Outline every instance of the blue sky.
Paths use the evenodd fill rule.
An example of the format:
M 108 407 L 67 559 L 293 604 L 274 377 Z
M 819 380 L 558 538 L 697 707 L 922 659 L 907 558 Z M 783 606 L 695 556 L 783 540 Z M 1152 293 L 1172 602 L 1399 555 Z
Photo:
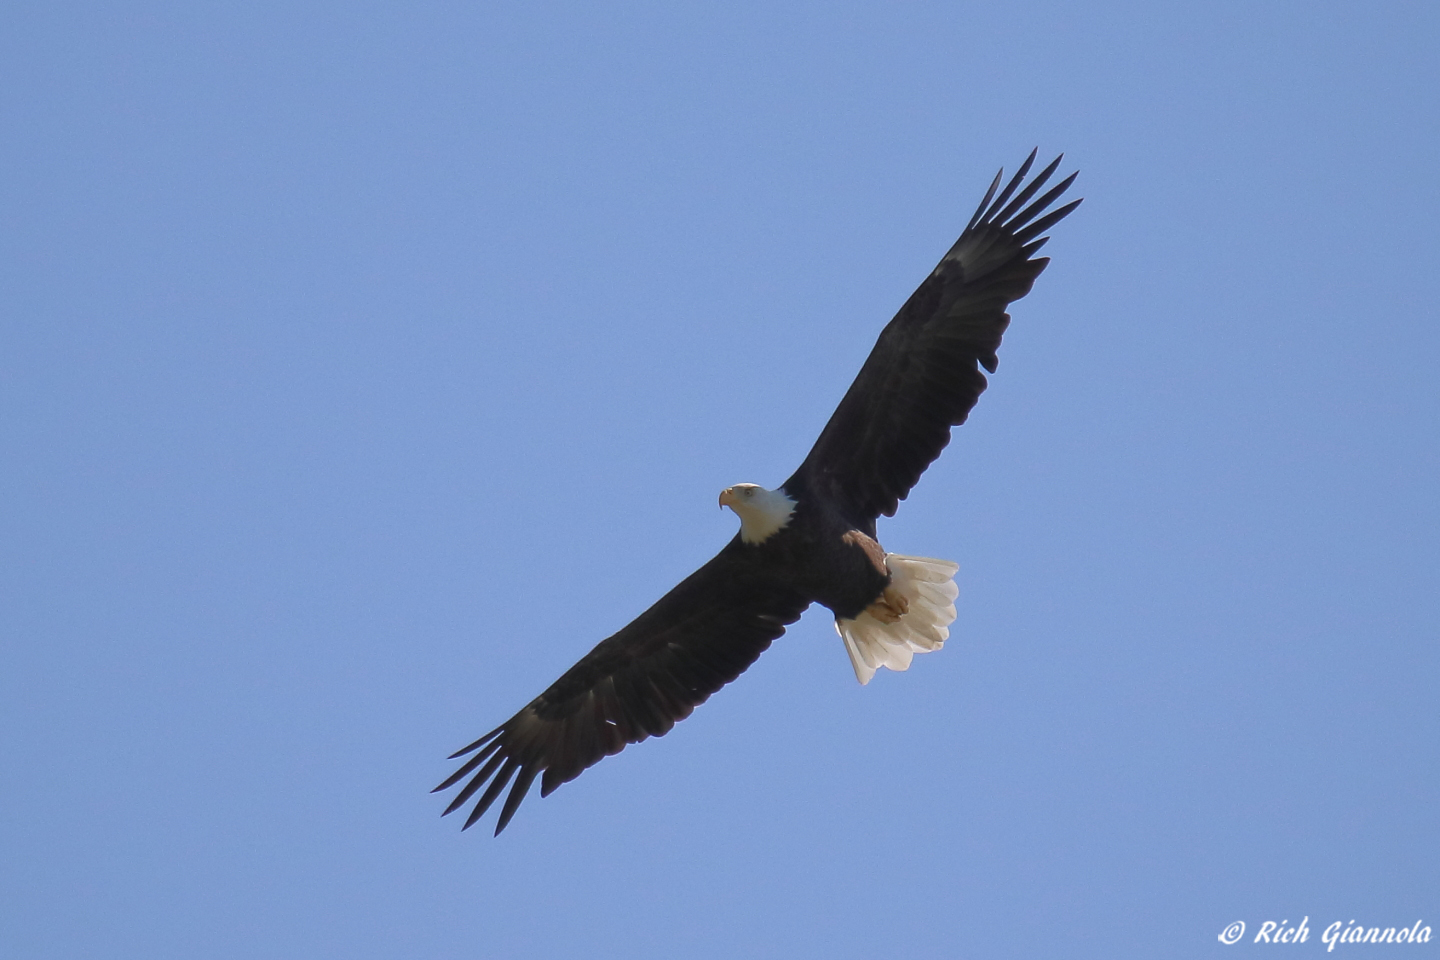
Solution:
M 1431 3 L 187 4 L 10 4 L 0 42 L 0 571 L 1 929 L 18 957 L 1195 957 L 1259 950 L 1216 941 L 1227 923 L 1308 918 L 1315 935 L 1334 919 L 1391 927 L 1440 920 L 1440 652 L 1440 399 L 1435 297 L 1440 15 Z M 497 724 L 724 544 L 737 524 L 714 500 L 729 483 L 779 484 L 800 461 L 885 323 L 962 227 L 997 166 L 1012 168 L 1034 147 L 1065 154 L 1087 203 L 1053 232 L 1051 267 L 1013 315 L 990 391 L 880 539 L 892 550 L 959 561 L 960 613 L 947 649 L 859 688 L 824 610 L 814 609 L 752 668 L 664 738 L 626 749 L 543 801 L 534 793 L 501 839 L 438 817 L 446 754 Z

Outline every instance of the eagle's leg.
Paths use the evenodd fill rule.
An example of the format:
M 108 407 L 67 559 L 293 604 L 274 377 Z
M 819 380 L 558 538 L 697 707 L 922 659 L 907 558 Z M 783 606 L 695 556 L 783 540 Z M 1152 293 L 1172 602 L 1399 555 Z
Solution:
M 867 612 L 876 619 L 884 623 L 891 624 L 898 622 L 909 609 L 909 601 L 894 585 L 886 587 L 880 598 L 873 603 L 867 608 Z

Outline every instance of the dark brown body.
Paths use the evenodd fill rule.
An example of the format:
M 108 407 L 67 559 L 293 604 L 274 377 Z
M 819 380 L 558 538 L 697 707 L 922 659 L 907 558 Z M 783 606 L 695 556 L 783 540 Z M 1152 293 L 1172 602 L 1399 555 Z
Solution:
M 885 552 L 874 538 L 822 504 L 807 500 L 799 500 L 793 517 L 788 525 L 759 544 L 741 544 L 756 565 L 806 598 L 830 609 L 838 619 L 853 619 L 880 597 L 891 580 L 884 561 Z
M 959 238 L 883 331 L 864 365 L 799 469 L 781 488 L 797 506 L 787 525 L 755 545 L 737 536 L 708 562 L 628 625 L 601 643 L 510 720 L 451 757 L 474 753 L 437 791 L 469 778 L 445 812 L 456 810 L 483 788 L 465 825 L 473 824 L 514 778 L 495 830 L 503 829 L 539 774 L 543 796 L 624 745 L 663 734 L 714 692 L 744 671 L 814 601 L 843 619 L 853 619 L 882 596 L 890 582 L 884 552 L 876 541 L 876 517 L 891 516 L 969 413 L 995 370 L 1009 303 L 1025 295 L 1048 261 L 1034 256 L 1047 239 L 1042 234 L 1076 207 L 1078 200 L 1047 212 L 1074 179 L 1074 174 L 1035 198 L 1058 167 L 1059 157 L 1026 183 L 1034 152 L 1004 188 L 997 177 Z

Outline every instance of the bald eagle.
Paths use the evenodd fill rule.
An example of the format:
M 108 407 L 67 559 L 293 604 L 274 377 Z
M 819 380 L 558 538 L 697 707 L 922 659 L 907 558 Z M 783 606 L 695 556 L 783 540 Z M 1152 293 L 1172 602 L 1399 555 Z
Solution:
M 797 472 L 775 490 L 744 482 L 722 490 L 718 502 L 738 514 L 741 530 L 722 550 L 627 626 L 603 641 L 512 718 L 450 757 L 473 756 L 434 790 L 441 792 L 469 777 L 443 814 L 459 809 L 484 787 L 462 830 L 477 822 L 513 778 L 494 833 L 505 829 L 536 777 L 542 774 L 542 798 L 605 757 L 648 737 L 663 735 L 713 693 L 743 672 L 814 602 L 830 609 L 859 682 L 867 684 L 879 667 L 907 670 L 914 654 L 940 649 L 956 616 L 956 563 L 887 553 L 876 540 L 877 516 L 891 516 L 972 409 L 997 365 L 996 351 L 1009 321 L 1007 305 L 1027 294 L 1049 259 L 1033 257 L 1048 238 L 1040 236 L 1074 209 L 1080 199 L 1046 212 L 1073 182 L 1075 173 L 1031 202 L 1062 161 L 1059 157 L 1026 184 L 1036 155 L 1033 151 L 1002 190 L 999 172 L 960 237 L 883 331 L 861 370 Z

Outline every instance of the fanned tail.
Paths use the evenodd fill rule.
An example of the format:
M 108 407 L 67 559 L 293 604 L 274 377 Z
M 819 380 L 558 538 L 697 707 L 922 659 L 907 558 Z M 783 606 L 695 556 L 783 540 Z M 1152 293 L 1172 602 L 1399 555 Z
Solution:
M 836 629 L 844 642 L 857 678 L 862 685 L 868 683 L 880 666 L 900 672 L 908 669 L 914 655 L 940 649 L 949 635 L 949 625 L 957 618 L 954 603 L 959 591 L 953 579 L 959 564 L 944 560 L 891 554 L 886 554 L 885 562 L 892 578 L 891 584 L 909 603 L 908 611 L 896 623 L 886 624 L 865 611 L 853 620 L 836 619 Z

